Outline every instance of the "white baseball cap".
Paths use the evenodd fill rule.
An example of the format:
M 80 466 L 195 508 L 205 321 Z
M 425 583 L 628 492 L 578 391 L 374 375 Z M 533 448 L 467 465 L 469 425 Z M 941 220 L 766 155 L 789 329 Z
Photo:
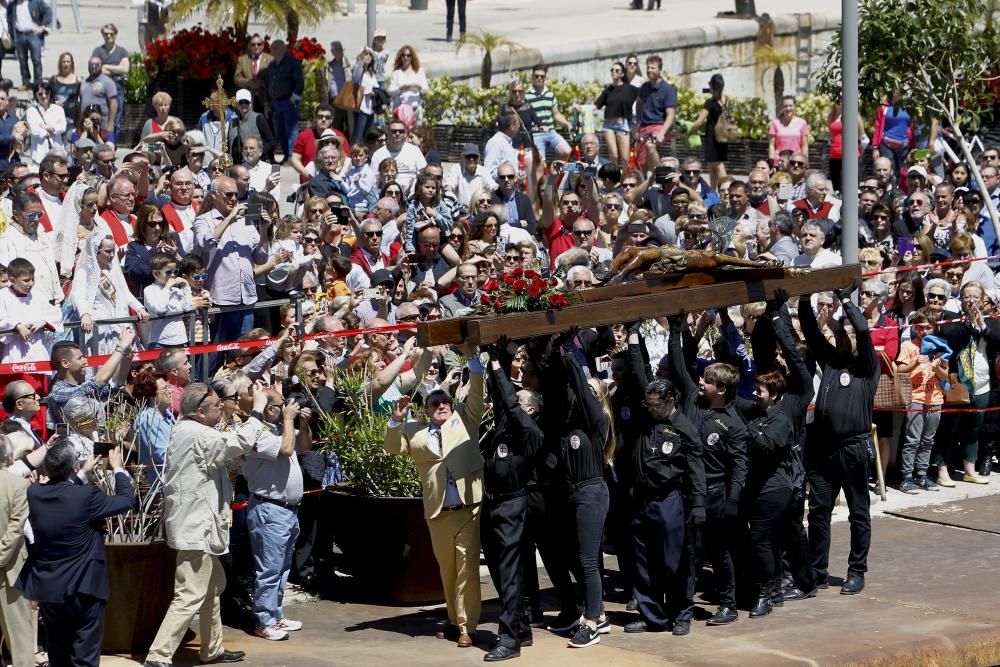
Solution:
M 238 103 L 241 102 L 252 102 L 252 95 L 249 90 L 244 88 L 245 89 L 240 89 L 236 92 L 235 97 Z

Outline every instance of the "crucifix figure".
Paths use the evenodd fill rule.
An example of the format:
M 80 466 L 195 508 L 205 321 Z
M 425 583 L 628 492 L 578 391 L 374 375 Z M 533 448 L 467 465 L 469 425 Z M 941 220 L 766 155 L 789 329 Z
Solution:
M 216 88 L 209 97 L 205 98 L 202 103 L 204 107 L 210 110 L 219 122 L 223 154 L 218 161 L 225 171 L 234 164 L 229 152 L 229 147 L 227 134 L 226 109 L 231 106 L 235 107 L 237 103 L 236 98 L 226 95 L 221 74 L 217 79 Z

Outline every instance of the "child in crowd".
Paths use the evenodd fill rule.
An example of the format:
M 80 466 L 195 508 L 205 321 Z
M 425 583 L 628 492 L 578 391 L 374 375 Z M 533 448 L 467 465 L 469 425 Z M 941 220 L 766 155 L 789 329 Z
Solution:
M 174 257 L 166 253 L 158 252 L 151 257 L 150 265 L 154 283 L 144 288 L 144 302 L 150 316 L 177 315 L 177 317 L 150 320 L 150 338 L 148 348 L 153 349 L 185 346 L 189 343 L 188 328 L 180 314 L 192 310 L 194 306 L 190 288 L 184 278 L 178 275 L 178 266 Z M 204 297 L 199 297 L 199 303 L 204 304 Z
M 10 285 L 0 290 L 0 331 L 8 333 L 2 333 L 3 351 L 0 363 L 8 363 L 49 360 L 51 346 L 51 334 L 62 332 L 62 314 L 60 308 L 41 298 L 35 298 L 32 294 L 35 278 L 35 267 L 26 259 L 14 258 L 6 269 Z
M 907 422 L 901 457 L 901 472 L 903 479 L 899 487 L 904 493 L 915 494 L 920 489 L 937 491 L 939 487 L 927 474 L 936 431 L 939 425 L 944 397 L 940 382 L 948 380 L 948 361 L 942 357 L 931 359 L 921 353 L 921 343 L 925 337 L 934 333 L 939 317 L 939 311 L 925 306 L 915 313 L 909 341 L 903 342 L 896 362 L 897 372 L 909 373 L 912 396 L 908 405 Z
M 197 255 L 188 254 L 180 263 L 178 268 L 180 275 L 186 281 L 192 300 L 192 306 L 197 309 L 210 307 L 212 303 L 211 294 L 204 286 L 208 276 L 204 263 Z M 209 342 L 205 333 L 203 319 L 199 317 L 195 320 L 194 337 L 191 344 L 200 344 Z
M 353 265 L 348 258 L 340 255 L 334 255 L 329 258 L 326 269 L 327 298 L 331 301 L 337 297 L 351 295 L 350 289 L 346 282 L 346 278 Z
M 347 186 L 348 204 L 352 210 L 356 210 L 367 202 L 369 192 L 375 187 L 376 175 L 368 160 L 368 152 L 365 144 L 352 144 L 351 157 L 351 162 L 343 174 L 343 178 Z
M 285 292 L 295 289 L 301 289 L 303 273 L 309 268 L 312 261 L 311 257 L 305 255 L 302 243 L 304 231 L 304 223 L 298 218 L 286 218 L 279 223 L 275 232 L 274 242 L 270 246 L 270 254 L 272 258 L 285 251 L 285 256 L 291 255 L 291 259 L 277 264 L 268 275 L 268 283 L 271 289 L 277 292 Z

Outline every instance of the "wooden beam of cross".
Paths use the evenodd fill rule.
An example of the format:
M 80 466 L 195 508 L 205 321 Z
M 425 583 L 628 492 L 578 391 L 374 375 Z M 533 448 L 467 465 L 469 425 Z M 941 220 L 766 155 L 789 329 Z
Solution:
M 205 98 L 202 103 L 204 107 L 212 111 L 215 117 L 219 121 L 221 134 L 223 155 L 219 159 L 221 165 L 227 170 L 233 162 L 229 152 L 229 146 L 227 134 L 226 109 L 231 106 L 235 107 L 237 103 L 235 97 L 228 96 L 224 88 L 223 80 L 220 74 L 216 82 L 216 88 L 209 97 Z

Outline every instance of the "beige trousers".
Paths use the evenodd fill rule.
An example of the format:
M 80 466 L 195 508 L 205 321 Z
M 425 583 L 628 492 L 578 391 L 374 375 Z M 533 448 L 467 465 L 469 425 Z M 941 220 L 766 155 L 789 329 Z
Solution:
M 4 640 L 11 654 L 13 665 L 34 665 L 35 635 L 30 601 L 24 598 L 19 590 L 8 584 L 5 571 L 0 571 L 0 629 L 2 629 Z
M 475 633 L 481 610 L 481 597 L 479 572 L 480 550 L 480 504 L 455 511 L 442 512 L 436 517 L 427 521 L 435 556 L 438 563 L 446 600 L 449 622 L 459 627 L 461 633 Z
M 218 557 L 199 551 L 179 550 L 177 554 L 174 596 L 150 649 L 146 657 L 147 661 L 170 663 L 196 613 L 200 614 L 200 657 L 203 662 L 218 657 L 224 650 L 219 598 L 226 585 L 225 573 Z

